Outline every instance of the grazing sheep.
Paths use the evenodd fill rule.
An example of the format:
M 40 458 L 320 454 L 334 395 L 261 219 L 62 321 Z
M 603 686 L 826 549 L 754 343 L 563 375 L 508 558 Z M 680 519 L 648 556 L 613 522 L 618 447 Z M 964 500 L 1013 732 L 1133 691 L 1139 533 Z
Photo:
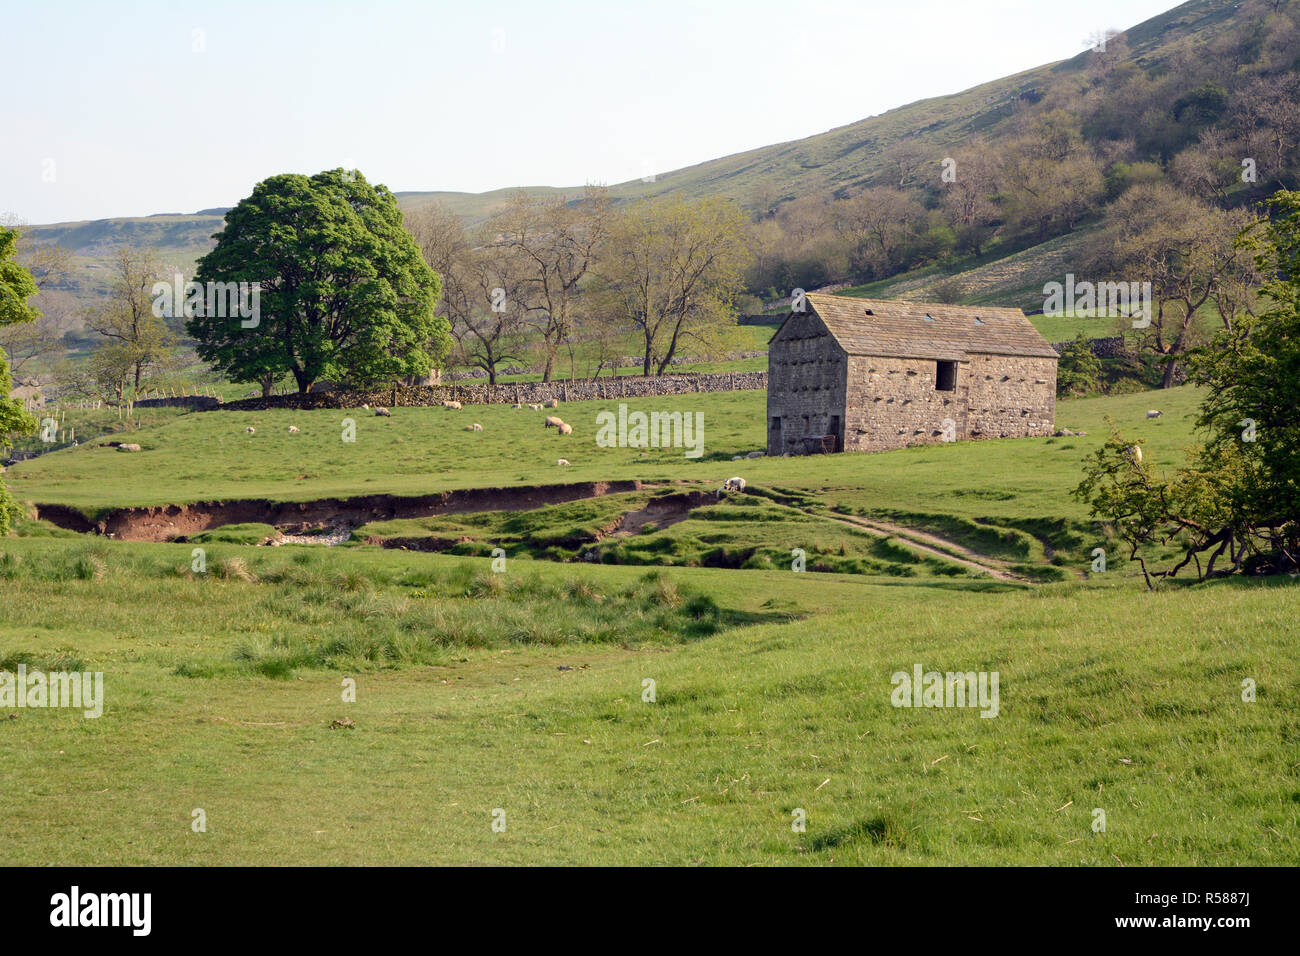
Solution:
M 547 416 L 544 422 L 544 428 L 554 427 L 558 427 L 563 424 L 562 420 L 560 418 L 553 416 Z
M 740 461 L 744 460 L 744 456 L 736 455 L 737 456 L 732 456 L 731 461 Z
M 570 462 L 566 459 L 561 458 L 557 460 L 557 466 L 569 466 Z
M 295 434 L 299 433 L 298 427 L 291 425 L 288 428 L 288 434 Z
M 541 411 L 543 407 L 541 404 L 535 404 L 531 403 L 527 406 L 530 410 L 537 411 Z
M 746 458 L 751 459 L 761 458 L 766 456 L 766 453 L 763 451 L 752 451 L 745 456 Z
M 553 398 L 544 403 L 545 407 L 550 408 L 558 408 L 559 403 L 557 399 Z
M 517 402 L 512 405 L 512 409 L 518 410 L 522 409 L 523 405 Z
M 450 410 L 461 410 L 463 406 L 459 401 L 446 400 L 442 403 L 444 407 Z
M 571 435 L 573 430 L 571 425 L 561 422 L 558 426 L 558 432 L 562 435 Z
M 255 427 L 249 426 L 244 430 L 246 434 L 250 435 L 255 434 Z
M 1143 457 L 1141 447 L 1136 445 L 1131 445 L 1124 449 L 1124 456 L 1135 464 L 1141 464 Z
M 1160 418 L 1162 415 L 1162 411 L 1158 410 L 1148 410 L 1146 414 L 1147 419 L 1151 419 Z
M 474 423 L 469 425 L 465 426 L 465 430 L 473 432 L 482 432 L 482 428 L 481 424 Z
M 391 417 L 391 413 L 389 409 L 384 407 L 376 407 L 374 411 L 375 417 Z
M 720 498 L 726 493 L 735 492 L 744 492 L 747 483 L 743 477 L 733 477 L 726 480 L 721 488 L 717 491 L 717 497 Z

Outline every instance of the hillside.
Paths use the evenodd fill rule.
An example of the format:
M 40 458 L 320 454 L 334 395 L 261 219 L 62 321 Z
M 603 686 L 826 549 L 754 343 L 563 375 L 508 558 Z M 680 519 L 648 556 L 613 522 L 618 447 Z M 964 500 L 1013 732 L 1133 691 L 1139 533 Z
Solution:
M 884 179 L 886 150 L 903 140 L 913 141 L 938 157 L 942 148 L 959 146 L 977 135 L 996 141 L 1008 125 L 1018 104 L 1042 96 L 1046 88 L 1083 74 L 1087 61 L 1087 51 L 1069 59 L 996 80 L 952 95 L 921 100 L 829 131 L 793 141 L 767 146 L 656 175 L 652 183 L 635 180 L 611 186 L 611 193 L 618 200 L 632 200 L 679 191 L 692 198 L 720 193 L 736 199 L 752 211 L 761 213 L 801 195 L 839 195 Z M 1240 0 L 1193 0 L 1125 31 L 1132 59 L 1147 69 L 1157 69 L 1173 48 L 1189 38 L 1204 44 L 1230 24 L 1241 5 Z M 495 212 L 508 189 L 483 194 L 406 192 L 399 195 L 404 205 L 438 199 L 469 219 L 483 219 Z
M 936 158 L 979 137 L 994 145 L 1011 134 L 1017 106 L 1041 100 L 1050 91 L 1071 84 L 1086 70 L 1087 52 L 1072 58 L 995 80 L 953 95 L 926 99 L 800 140 L 776 144 L 658 174 L 652 182 L 634 180 L 609 187 L 615 201 L 628 201 L 679 191 L 691 198 L 721 194 L 738 200 L 754 215 L 763 216 L 800 196 L 842 197 L 865 186 L 888 184 L 894 176 L 887 169 L 891 149 L 903 143 Z M 210 236 L 223 226 L 220 210 L 211 214 L 165 215 L 31 226 L 27 232 L 37 241 L 56 242 L 75 253 L 75 272 L 67 288 L 86 302 L 102 291 L 101 271 L 107 251 L 119 243 L 157 249 L 165 261 L 185 271 L 212 243 Z M 1207 43 L 1233 22 L 1241 4 L 1235 0 L 1195 0 L 1126 30 L 1130 60 L 1148 71 L 1159 72 L 1164 61 L 1184 42 Z M 480 221 L 501 210 L 513 187 L 478 194 L 454 192 L 398 192 L 399 203 L 406 211 L 435 200 L 444 203 L 470 223 Z M 569 187 L 526 187 L 531 195 L 575 193 L 582 186 L 576 183 Z

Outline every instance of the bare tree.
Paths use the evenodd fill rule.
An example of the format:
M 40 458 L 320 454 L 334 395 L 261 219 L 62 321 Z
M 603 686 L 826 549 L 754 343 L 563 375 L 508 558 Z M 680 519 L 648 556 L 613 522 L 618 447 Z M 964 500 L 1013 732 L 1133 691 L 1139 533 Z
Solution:
M 1091 258 L 1092 268 L 1130 282 L 1151 283 L 1152 300 L 1150 326 L 1142 332 L 1143 345 L 1164 358 L 1163 388 L 1175 385 L 1180 361 L 1197 342 L 1196 315 L 1201 308 L 1213 300 L 1220 308 L 1220 319 L 1229 327 L 1234 317 L 1250 306 L 1249 289 L 1253 274 L 1249 254 L 1236 243 L 1236 236 L 1254 220 L 1243 210 L 1222 211 L 1164 184 L 1144 184 L 1132 188 L 1111 205 L 1109 225 L 1097 239 Z
M 856 195 L 835 205 L 834 210 L 837 231 L 850 242 L 850 264 L 857 270 L 871 270 L 875 275 L 888 274 L 900 264 L 900 252 L 905 243 L 915 236 L 917 228 L 924 218 L 924 210 L 912 196 L 894 187 L 877 187 L 864 190 Z
M 998 168 L 995 157 L 986 146 L 980 144 L 956 153 L 952 181 L 943 184 L 943 207 L 946 218 L 956 234 L 960 245 L 979 256 L 1000 213 L 995 197 L 998 190 Z
M 638 203 L 621 213 L 613 224 L 602 258 L 595 298 L 614 322 L 641 333 L 643 374 L 663 374 L 684 341 L 693 340 L 707 346 L 729 324 L 734 324 L 731 307 L 749 260 L 747 245 L 748 220 L 736 204 L 716 197 L 692 203 L 676 194 Z
M 882 155 L 882 160 L 890 183 L 901 189 L 916 185 L 922 170 L 936 162 L 935 151 L 924 146 L 914 139 L 901 139 L 885 149 Z
M 104 358 L 105 366 L 114 370 L 113 374 L 125 364 L 130 368 L 129 378 L 138 394 L 146 371 L 159 365 L 175 342 L 175 337 L 160 318 L 153 314 L 152 286 L 160 279 L 160 267 L 156 256 L 150 252 L 121 247 L 114 251 L 111 261 L 111 281 L 109 297 L 102 305 L 89 311 L 86 320 L 87 327 L 109 340 Z
M 1280 188 L 1289 188 L 1287 175 L 1295 164 L 1297 148 L 1300 144 L 1300 113 L 1294 106 L 1300 98 L 1300 77 L 1294 71 L 1274 76 L 1258 77 L 1243 88 L 1235 99 L 1233 114 L 1236 119 L 1235 131 L 1250 151 L 1249 156 L 1258 160 L 1259 172 L 1270 179 Z
M 577 318 L 576 301 L 580 284 L 590 275 L 596 262 L 597 251 L 608 231 L 611 212 L 605 188 L 588 186 L 581 199 L 571 203 L 562 198 L 535 200 L 522 191 L 516 194 L 506 210 L 491 220 L 488 227 L 497 235 L 493 244 L 507 251 L 519 268 L 519 297 L 525 321 L 538 333 L 544 362 L 543 381 L 551 381 L 557 351 L 573 332 Z
M 442 204 L 432 203 L 405 219 L 427 262 L 442 277 L 442 295 L 437 310 L 450 321 L 458 363 L 483 370 L 494 385 L 502 365 L 523 355 L 522 337 L 524 300 L 523 269 L 517 250 L 500 240 L 490 227 L 471 237 L 458 217 Z

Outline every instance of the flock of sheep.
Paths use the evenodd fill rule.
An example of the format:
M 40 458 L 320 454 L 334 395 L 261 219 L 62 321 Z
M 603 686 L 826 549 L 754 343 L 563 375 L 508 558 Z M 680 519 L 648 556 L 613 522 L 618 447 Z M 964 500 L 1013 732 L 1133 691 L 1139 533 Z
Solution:
M 547 416 L 544 423 L 545 428 L 555 427 L 560 435 L 572 435 L 573 431 L 572 426 L 564 422 L 558 416 Z M 545 403 L 526 405 L 530 410 L 540 411 L 546 408 L 558 408 L 558 400 L 552 399 Z M 372 411 L 376 417 L 391 417 L 391 411 L 383 406 L 372 409 L 366 404 L 361 407 L 367 411 Z M 463 405 L 460 401 L 446 400 L 442 404 L 444 408 L 453 411 L 463 410 Z M 479 433 L 483 431 L 483 426 L 477 422 L 465 426 L 464 430 Z M 299 434 L 299 428 L 291 424 L 288 428 L 288 434 Z M 569 466 L 570 462 L 566 459 L 557 459 L 557 466 Z M 254 427 L 250 426 L 244 429 L 246 434 L 253 435 L 256 431 Z M 517 402 L 512 408 L 519 409 L 526 407 Z
M 728 493 L 744 491 L 746 486 L 745 478 L 737 477 L 728 478 L 716 493 L 719 498 Z M 572 426 L 564 422 L 557 416 L 546 416 L 543 428 L 555 427 L 560 435 L 571 435 L 573 431 Z M 1132 445 L 1125 448 L 1124 456 L 1135 465 L 1141 464 L 1143 459 L 1142 451 L 1139 445 Z M 527 408 L 533 411 L 541 411 L 545 408 L 558 408 L 558 400 L 552 399 L 545 403 L 537 404 L 527 404 Z M 464 405 L 460 401 L 448 400 L 442 403 L 444 408 L 454 411 L 462 410 Z M 377 406 L 373 411 L 377 417 L 391 417 L 390 409 Z M 1149 420 L 1161 418 L 1163 413 L 1159 410 L 1148 410 L 1145 417 Z M 480 423 L 473 423 L 465 426 L 465 430 L 478 433 L 484 431 Z M 764 456 L 764 452 L 752 452 L 743 458 L 755 458 Z M 571 462 L 561 457 L 557 462 L 557 466 L 569 466 Z M 298 434 L 300 429 L 291 424 L 288 428 L 288 434 Z M 255 428 L 250 426 L 244 430 L 247 435 L 255 434 Z M 512 407 L 517 410 L 526 406 L 516 402 Z M 732 461 L 743 460 L 741 456 L 734 456 Z M 368 405 L 362 405 L 363 410 L 371 410 Z
M 728 493 L 745 491 L 746 481 L 741 477 L 731 477 L 716 491 L 719 498 Z M 544 428 L 556 428 L 558 434 L 567 436 L 573 433 L 572 427 L 557 416 L 547 416 L 544 421 Z M 541 411 L 546 408 L 558 408 L 558 400 L 552 399 L 545 403 L 523 405 L 516 402 L 512 407 L 517 410 L 526 407 L 533 411 Z M 442 403 L 444 408 L 453 411 L 463 410 L 463 405 L 460 401 L 446 400 Z M 377 407 L 373 409 L 375 417 L 392 417 L 389 408 Z M 484 427 L 478 423 L 473 423 L 465 426 L 465 431 L 482 432 Z M 568 459 L 558 458 L 556 466 L 570 466 Z M 288 434 L 296 434 L 300 431 L 297 426 L 288 425 Z M 744 458 L 762 457 L 764 452 L 752 452 Z M 244 429 L 246 434 L 253 435 L 256 430 L 252 425 Z M 361 407 L 368 412 L 372 410 L 368 404 Z M 732 460 L 742 460 L 742 456 L 736 456 Z

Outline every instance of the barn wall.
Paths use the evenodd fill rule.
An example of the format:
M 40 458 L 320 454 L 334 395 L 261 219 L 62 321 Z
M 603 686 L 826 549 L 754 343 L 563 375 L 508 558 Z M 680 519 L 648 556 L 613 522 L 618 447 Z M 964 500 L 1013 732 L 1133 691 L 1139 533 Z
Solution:
M 849 451 L 875 451 L 944 441 L 946 431 L 954 440 L 1048 436 L 1054 429 L 1056 363 L 1054 359 L 983 355 L 972 355 L 958 365 L 956 390 L 939 392 L 935 387 L 937 362 L 929 360 L 852 356 L 848 362 L 849 404 L 846 413 L 844 448 Z
M 943 440 L 945 418 L 952 421 L 952 433 L 958 438 L 965 437 L 966 396 L 970 382 L 967 362 L 958 363 L 956 391 L 937 391 L 935 387 L 936 361 L 926 360 L 855 356 L 849 359 L 849 389 L 851 400 L 846 415 L 845 451 L 878 451 Z
M 970 367 L 969 414 L 966 438 L 980 438 L 1051 436 L 1054 426 L 1057 364 L 1056 359 L 986 355 L 971 355 Z
M 802 454 L 804 436 L 823 435 L 831 432 L 833 416 L 844 417 L 845 397 L 845 382 L 848 357 L 815 314 L 810 312 L 800 315 L 792 315 L 769 345 L 767 451 L 768 455 Z M 773 418 L 782 420 L 779 432 L 773 429 Z

